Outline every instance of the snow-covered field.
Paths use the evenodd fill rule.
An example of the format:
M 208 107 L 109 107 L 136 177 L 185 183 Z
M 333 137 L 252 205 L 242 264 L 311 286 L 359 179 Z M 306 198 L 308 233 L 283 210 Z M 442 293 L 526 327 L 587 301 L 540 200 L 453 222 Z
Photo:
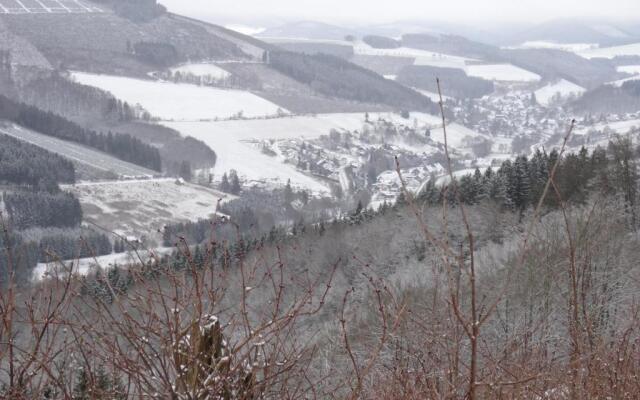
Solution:
M 606 85 L 610 85 L 616 87 L 621 87 L 625 82 L 640 80 L 640 75 L 636 75 L 631 77 L 625 78 L 619 80 L 608 82 L 607 81 Z
M 548 106 L 552 99 L 555 97 L 565 98 L 571 95 L 582 95 L 587 89 L 566 80 L 562 79 L 554 83 L 550 83 L 534 92 L 538 103 L 544 106 Z
M 376 49 L 364 43 L 359 42 L 354 47 L 354 53 L 357 55 L 380 56 L 411 58 L 415 58 L 415 65 L 425 65 L 439 67 L 446 67 L 464 69 L 468 61 L 475 61 L 472 59 L 428 51 L 404 47 L 393 49 Z
M 176 67 L 172 68 L 170 71 L 174 74 L 178 72 L 182 74 L 188 74 L 199 77 L 220 80 L 228 78 L 231 74 L 227 71 L 221 68 L 216 65 L 208 63 L 195 63 L 193 64 L 186 64 Z
M 174 248 L 157 248 L 159 249 L 132 251 L 89 258 L 85 258 L 71 261 L 65 261 L 63 266 L 59 262 L 51 263 L 39 263 L 33 271 L 32 280 L 39 281 L 49 276 L 62 276 L 70 272 L 75 275 L 85 276 L 99 268 L 103 270 L 107 270 L 112 268 L 117 265 L 122 266 L 133 264 L 145 263 L 151 260 L 157 259 L 165 255 L 171 254 Z
M 621 66 L 617 67 L 617 71 L 632 74 L 640 74 L 640 65 L 624 65 L 626 66 Z
M 617 67 L 617 71 L 630 74 L 634 74 L 634 76 L 629 77 L 606 83 L 613 86 L 618 87 L 622 86 L 626 82 L 631 81 L 640 80 L 640 65 L 629 65 L 627 66 L 621 66 Z
M 631 119 L 631 120 L 601 123 L 583 128 L 577 129 L 575 133 L 579 135 L 583 135 L 587 133 L 592 130 L 601 131 L 608 127 L 610 129 L 615 133 L 624 134 L 629 132 L 633 128 L 640 128 L 640 119 Z
M 493 64 L 489 65 L 468 65 L 466 68 L 467 75 L 484 79 L 505 82 L 535 82 L 541 79 L 539 75 L 510 64 Z
M 365 113 L 341 113 L 337 114 L 322 114 L 315 116 L 301 116 L 259 120 L 244 120 L 197 122 L 166 122 L 166 126 L 203 141 L 216 151 L 218 155 L 216 170 L 216 176 L 233 169 L 249 181 L 284 182 L 290 178 L 292 184 L 318 192 L 327 192 L 327 187 L 316 179 L 296 170 L 295 166 L 283 163 L 283 157 L 265 154 L 255 142 L 265 140 L 276 140 L 301 138 L 312 139 L 329 134 L 332 129 L 348 131 L 362 130 L 365 122 Z M 397 114 L 389 113 L 369 113 L 370 120 L 381 118 L 396 123 L 410 125 L 415 123 L 431 126 L 431 138 L 440 143 L 444 142 L 440 118 L 432 115 L 420 113 L 412 113 L 408 121 Z M 465 138 L 480 136 L 479 134 L 460 125 L 452 124 L 448 126 L 448 143 L 455 148 L 465 147 Z
M 572 52 L 577 52 L 590 50 L 598 48 L 598 44 L 588 43 L 560 43 L 548 41 L 528 41 L 519 45 L 506 47 L 510 49 L 554 49 L 567 51 Z
M 101 75 L 79 72 L 73 72 L 71 77 L 79 83 L 99 88 L 111 93 L 117 98 L 127 102 L 132 105 L 140 105 L 153 116 L 162 120 L 191 121 L 222 119 L 228 119 L 241 113 L 245 117 L 259 117 L 275 115 L 280 111 L 285 112 L 275 104 L 246 91 L 234 90 L 225 90 L 216 88 L 149 80 L 143 80 L 117 76 Z
M 0 134 L 5 134 L 45 149 L 60 155 L 76 163 L 83 164 L 95 169 L 106 172 L 111 172 L 119 176 L 136 177 L 146 176 L 150 177 L 159 173 L 118 159 L 109 155 L 75 143 L 61 140 L 56 138 L 32 131 L 14 124 L 7 123 L 0 126 Z
M 611 59 L 618 56 L 640 56 L 640 43 L 639 43 L 610 47 L 590 49 L 576 52 L 582 57 L 590 59 L 595 58 L 604 58 Z
M 229 24 L 224 26 L 226 27 L 224 28 L 234 31 L 247 35 L 251 36 L 256 35 L 265 31 L 265 28 L 245 25 L 241 24 Z
M 169 178 L 161 179 L 80 183 L 75 185 L 66 185 L 61 188 L 75 194 L 81 203 L 85 221 L 96 224 L 108 231 L 113 231 L 125 236 L 153 235 L 162 229 L 166 224 L 181 221 L 192 221 L 209 217 L 215 213 L 217 204 L 220 199 L 229 200 L 231 196 L 200 186 L 182 182 Z

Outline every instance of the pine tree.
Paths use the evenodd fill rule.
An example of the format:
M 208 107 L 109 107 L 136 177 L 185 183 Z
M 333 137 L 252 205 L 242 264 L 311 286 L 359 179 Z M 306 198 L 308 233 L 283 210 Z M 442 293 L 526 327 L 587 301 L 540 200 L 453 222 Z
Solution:
M 241 191 L 242 190 L 239 178 L 236 171 L 235 170 L 231 170 L 230 175 L 230 193 L 235 194 L 233 195 L 238 195 Z
M 285 205 L 290 205 L 293 201 L 294 199 L 294 195 L 293 190 L 291 186 L 291 182 L 290 179 L 288 179 L 284 189 L 284 199 Z
M 228 177 L 226 173 L 224 173 L 221 181 L 220 188 L 221 191 L 226 193 L 230 193 L 231 189 L 231 185 L 230 185 Z

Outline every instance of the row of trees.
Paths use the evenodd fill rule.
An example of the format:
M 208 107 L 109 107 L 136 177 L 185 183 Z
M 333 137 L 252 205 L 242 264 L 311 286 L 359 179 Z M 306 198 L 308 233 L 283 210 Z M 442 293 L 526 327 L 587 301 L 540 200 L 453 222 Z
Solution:
M 127 134 L 100 133 L 86 129 L 73 122 L 52 113 L 43 111 L 35 107 L 20 103 L 0 95 L 0 118 L 9 120 L 33 130 L 60 139 L 75 142 L 91 147 L 112 155 L 124 161 L 130 162 L 157 171 L 161 171 L 161 158 L 158 149 L 139 140 Z
M 11 224 L 14 229 L 20 230 L 35 227 L 74 227 L 79 226 L 82 220 L 82 211 L 79 200 L 73 194 L 62 192 L 53 193 L 42 191 L 23 190 L 4 194 L 3 199 L 11 220 Z
M 113 247 L 108 237 L 104 234 L 91 231 L 83 231 L 79 236 L 73 231 L 65 234 L 64 232 L 44 236 L 40 239 L 39 248 L 39 262 L 54 262 L 60 260 L 67 260 L 94 257 L 113 253 Z
M 610 142 L 607 149 L 599 147 L 589 153 L 584 147 L 577 153 L 571 153 L 564 156 L 559 163 L 554 180 L 560 197 L 565 201 L 581 204 L 585 202 L 591 192 L 598 191 L 607 194 L 621 194 L 632 211 L 636 206 L 638 189 L 637 151 L 629 138 L 619 137 Z M 490 199 L 505 207 L 522 212 L 529 206 L 535 206 L 542 194 L 552 168 L 559 156 L 557 150 L 547 153 L 539 150 L 530 158 L 521 155 L 514 161 L 506 160 L 496 172 L 491 167 L 482 173 L 477 169 L 473 175 L 466 175 L 457 182 L 460 201 L 466 204 L 476 204 L 485 199 Z M 441 204 L 446 195 L 451 202 L 456 202 L 456 192 L 445 187 L 438 187 L 432 178 L 425 186 L 418 198 L 432 205 Z M 545 198 L 545 205 L 554 208 L 559 206 L 558 195 L 550 195 Z
M 6 135 L 0 134 L 0 182 L 10 183 L 18 185 L 27 185 L 44 189 L 49 189 L 60 183 L 75 183 L 75 170 L 72 162 L 56 154 Z

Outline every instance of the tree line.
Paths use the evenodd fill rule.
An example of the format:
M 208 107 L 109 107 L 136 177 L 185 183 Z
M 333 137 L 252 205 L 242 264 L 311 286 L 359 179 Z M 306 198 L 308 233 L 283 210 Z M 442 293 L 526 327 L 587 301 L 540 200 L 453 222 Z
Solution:
M 522 213 L 530 206 L 536 206 L 543 192 L 553 167 L 558 159 L 559 154 L 555 149 L 549 153 L 537 149 L 532 157 L 520 156 L 513 161 L 505 160 L 497 171 L 489 167 L 483 174 L 478 168 L 474 173 L 462 177 L 455 184 L 458 190 L 452 190 L 452 185 L 438 186 L 434 179 L 430 179 L 419 194 L 418 199 L 432 205 L 441 204 L 445 200 L 454 203 L 459 201 L 467 205 L 477 204 L 486 199 L 490 199 L 505 208 Z M 608 143 L 608 148 L 598 147 L 590 153 L 584 146 L 578 153 L 569 153 L 561 158 L 554 179 L 557 190 L 553 188 L 545 199 L 544 205 L 553 208 L 560 206 L 560 201 L 581 204 L 595 191 L 608 195 L 622 195 L 634 220 L 638 193 L 637 150 L 629 137 L 618 137 Z
M 139 165 L 160 172 L 162 168 L 161 158 L 158 149 L 139 140 L 127 134 L 114 134 L 110 132 L 106 134 L 97 132 L 83 128 L 75 123 L 55 114 L 43 111 L 35 107 L 14 101 L 0 94 L 0 118 L 9 120 L 40 133 L 60 139 L 74 142 L 91 147 L 112 155 L 119 159 Z
M 7 135 L 0 134 L 0 182 L 37 187 L 48 190 L 60 183 L 75 184 L 75 169 L 72 162 L 58 155 L 36 146 Z
M 113 246 L 107 235 L 97 232 L 84 230 L 77 235 L 76 231 L 55 233 L 46 235 L 41 238 L 39 244 L 39 262 L 49 262 L 61 260 L 71 260 L 81 258 L 88 258 L 111 254 L 113 251 Z
M 44 191 L 30 190 L 22 190 L 3 194 L 3 199 L 10 218 L 11 224 L 14 229 L 21 230 L 36 227 L 57 227 L 62 228 L 79 226 L 82 220 L 82 210 L 78 199 L 73 194 L 59 191 L 53 193 Z

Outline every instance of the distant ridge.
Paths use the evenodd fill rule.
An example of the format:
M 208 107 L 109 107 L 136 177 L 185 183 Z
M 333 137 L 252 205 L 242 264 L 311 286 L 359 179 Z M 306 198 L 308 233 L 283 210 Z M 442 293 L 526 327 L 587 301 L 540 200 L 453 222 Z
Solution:
M 101 13 L 102 9 L 79 0 L 0 0 L 0 14 L 52 14 L 59 13 L 63 14 L 74 13 Z

